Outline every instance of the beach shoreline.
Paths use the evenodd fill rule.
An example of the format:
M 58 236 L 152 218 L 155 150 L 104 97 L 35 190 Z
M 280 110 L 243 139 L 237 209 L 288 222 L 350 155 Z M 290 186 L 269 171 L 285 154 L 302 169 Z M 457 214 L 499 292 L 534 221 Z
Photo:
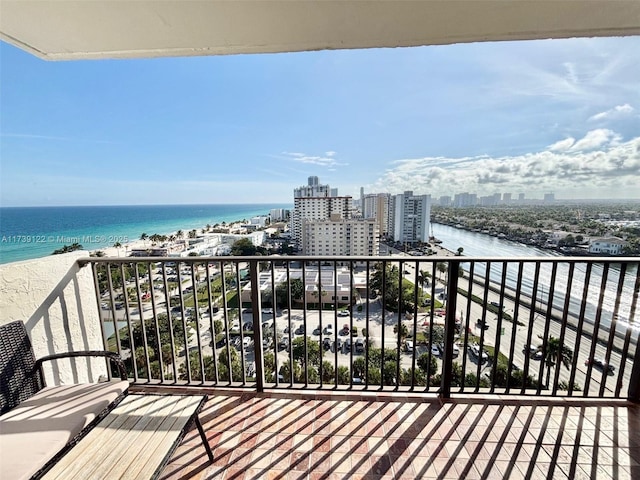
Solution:
M 127 257 L 136 258 L 126 253 L 136 250 L 141 250 L 157 248 L 166 248 L 164 247 L 160 247 L 149 239 L 146 240 L 138 239 L 123 243 L 119 247 L 113 246 L 106 247 L 89 250 L 88 251 L 91 256 L 95 256 L 100 252 L 102 252 L 102 257 L 111 257 L 120 258 Z M 165 240 L 160 244 L 172 247 L 179 243 L 185 244 L 187 241 L 188 230 L 184 229 L 180 229 L 164 234 L 166 233 L 158 234 L 169 237 L 173 236 L 177 237 L 175 241 Z M 243 220 L 236 220 L 231 222 L 225 222 L 227 226 L 231 227 L 241 225 Z M 179 230 L 183 232 L 182 238 L 178 237 Z M 124 249 L 124 255 L 121 254 Z M 212 232 L 204 232 L 207 233 L 214 233 Z

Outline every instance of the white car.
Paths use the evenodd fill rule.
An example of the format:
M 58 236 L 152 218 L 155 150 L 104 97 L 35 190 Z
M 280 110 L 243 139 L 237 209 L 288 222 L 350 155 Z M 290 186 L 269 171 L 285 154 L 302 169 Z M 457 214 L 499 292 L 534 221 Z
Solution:
M 479 345 L 475 344 L 469 347 L 470 351 L 473 356 L 480 359 L 483 363 L 489 359 L 489 355 L 488 354 L 484 349 L 480 351 Z

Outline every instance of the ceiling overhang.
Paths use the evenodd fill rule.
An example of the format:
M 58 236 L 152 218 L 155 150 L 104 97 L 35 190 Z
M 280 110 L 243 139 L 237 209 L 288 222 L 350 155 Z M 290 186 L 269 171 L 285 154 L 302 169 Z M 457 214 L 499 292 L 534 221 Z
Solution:
M 0 4 L 0 38 L 43 59 L 58 60 L 215 55 L 384 47 L 395 47 L 493 41 L 580 37 L 640 35 L 640 0 L 518 0 L 330 1 L 301 0 L 297 1 L 131 1 L 3 0 Z

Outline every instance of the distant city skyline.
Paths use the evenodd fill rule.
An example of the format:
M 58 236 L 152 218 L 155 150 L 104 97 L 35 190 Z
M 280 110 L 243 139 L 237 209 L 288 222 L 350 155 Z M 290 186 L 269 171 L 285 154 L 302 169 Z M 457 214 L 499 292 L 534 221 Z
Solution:
M 408 48 L 324 51 L 299 53 L 103 61 L 45 62 L 5 43 L 0 43 L 0 206 L 262 203 L 292 203 L 291 191 L 313 176 L 357 200 L 361 192 L 400 194 L 407 190 L 436 199 L 466 192 L 484 196 L 510 192 L 515 203 L 522 192 L 529 201 L 554 192 L 556 201 L 584 199 L 640 199 L 640 170 L 640 36 L 483 43 Z

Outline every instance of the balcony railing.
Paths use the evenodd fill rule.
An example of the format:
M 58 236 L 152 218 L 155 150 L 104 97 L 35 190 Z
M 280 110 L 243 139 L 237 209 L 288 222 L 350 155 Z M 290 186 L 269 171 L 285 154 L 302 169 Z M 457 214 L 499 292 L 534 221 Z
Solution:
M 276 257 L 93 258 L 80 261 L 92 265 L 106 348 L 121 353 L 134 382 L 147 384 L 267 388 L 427 392 L 449 397 L 455 393 L 624 398 L 640 400 L 639 316 L 640 260 L 636 258 L 529 258 L 395 257 Z

